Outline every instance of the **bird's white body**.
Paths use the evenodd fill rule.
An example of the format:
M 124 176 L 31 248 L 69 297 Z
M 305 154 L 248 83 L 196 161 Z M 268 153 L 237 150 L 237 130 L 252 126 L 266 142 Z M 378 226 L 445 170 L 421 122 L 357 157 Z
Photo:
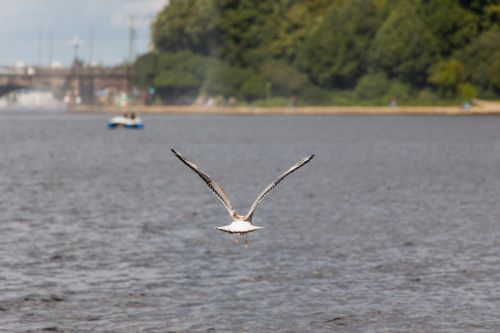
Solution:
M 224 226 L 220 227 L 216 227 L 216 229 L 233 234 L 238 234 L 243 235 L 262 228 L 251 224 L 250 222 L 242 220 L 234 220 L 231 224 Z

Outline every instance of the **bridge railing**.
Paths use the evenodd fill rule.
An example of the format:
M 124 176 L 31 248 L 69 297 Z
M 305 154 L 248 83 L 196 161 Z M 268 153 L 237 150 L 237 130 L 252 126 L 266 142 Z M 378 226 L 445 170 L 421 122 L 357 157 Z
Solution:
M 7 67 L 9 66 L 0 66 L 0 75 L 8 76 L 12 76 L 27 75 L 31 76 L 36 74 L 36 70 L 34 67 L 28 66 L 19 67 L 13 66 Z
M 12 66 L 0 66 L 0 76 L 7 77 L 21 76 L 28 77 L 64 77 L 73 75 L 80 76 L 95 76 L 124 77 L 128 77 L 132 74 L 127 69 L 114 67 L 80 67 L 76 68 L 72 67 L 52 68 L 48 67 L 22 66 L 24 67 Z

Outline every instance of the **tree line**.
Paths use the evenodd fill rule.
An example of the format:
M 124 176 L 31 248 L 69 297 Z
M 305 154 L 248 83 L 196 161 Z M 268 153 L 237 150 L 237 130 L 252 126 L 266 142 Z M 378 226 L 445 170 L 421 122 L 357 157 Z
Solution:
M 497 99 L 500 94 L 500 5 L 497 0 L 171 0 L 157 16 L 151 28 L 155 50 L 139 57 L 135 63 L 136 83 L 141 87 L 154 86 L 159 97 L 166 103 L 189 103 L 198 97 L 235 98 L 244 103 L 263 105 L 288 104 L 292 98 L 302 104 L 316 105 L 325 104 L 349 105 L 353 104 L 384 105 L 392 100 L 402 104 L 441 104 L 463 102 L 476 97 Z

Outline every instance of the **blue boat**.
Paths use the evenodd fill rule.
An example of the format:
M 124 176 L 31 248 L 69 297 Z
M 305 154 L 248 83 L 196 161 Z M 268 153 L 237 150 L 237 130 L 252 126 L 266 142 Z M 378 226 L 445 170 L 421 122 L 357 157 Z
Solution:
M 139 117 L 135 117 L 131 118 L 122 116 L 112 117 L 108 122 L 108 128 L 113 129 L 122 127 L 124 128 L 139 129 L 143 129 L 144 125 L 142 121 Z

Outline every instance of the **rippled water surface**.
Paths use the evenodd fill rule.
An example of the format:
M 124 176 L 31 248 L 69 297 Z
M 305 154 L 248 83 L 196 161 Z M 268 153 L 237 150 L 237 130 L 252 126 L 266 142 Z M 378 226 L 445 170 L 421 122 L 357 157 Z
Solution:
M 60 113 L 0 113 L 0 332 L 332 332 L 500 332 L 500 117 L 313 117 L 169 116 L 144 116 L 146 130 L 108 130 L 105 126 L 108 115 L 79 115 Z M 172 146 L 194 160 L 223 186 L 240 212 L 244 214 L 258 193 L 281 172 L 311 152 L 317 154 L 314 160 L 281 183 L 257 208 L 253 223 L 266 228 L 251 234 L 249 250 L 232 242 L 232 236 L 212 229 L 230 222 L 228 213 L 203 182 L 169 152 Z

